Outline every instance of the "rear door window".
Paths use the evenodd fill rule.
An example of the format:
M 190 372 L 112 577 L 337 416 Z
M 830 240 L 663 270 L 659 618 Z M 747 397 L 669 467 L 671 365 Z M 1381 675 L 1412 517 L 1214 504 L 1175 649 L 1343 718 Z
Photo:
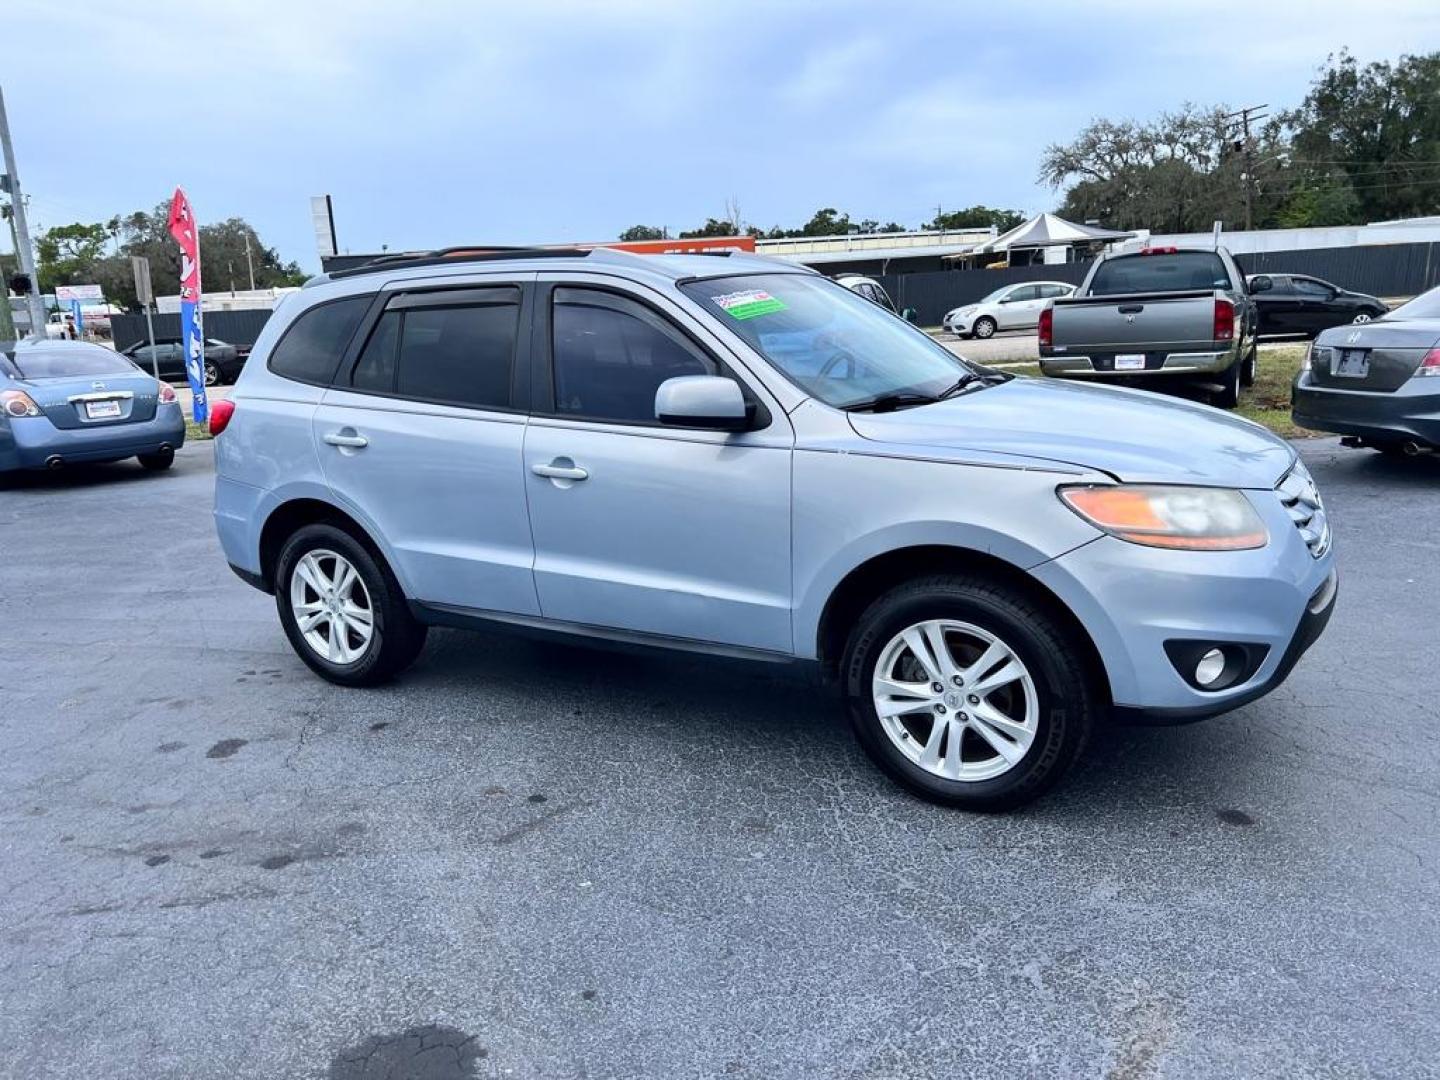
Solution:
M 269 361 L 269 369 L 282 377 L 316 385 L 329 385 L 342 357 L 372 300 L 371 295 L 361 295 L 320 304 L 305 311 L 293 322 L 272 352 Z
M 408 295 L 395 299 L 380 318 L 356 361 L 350 380 L 352 390 L 474 408 L 509 408 L 511 379 L 520 317 L 520 290 L 511 286 Z

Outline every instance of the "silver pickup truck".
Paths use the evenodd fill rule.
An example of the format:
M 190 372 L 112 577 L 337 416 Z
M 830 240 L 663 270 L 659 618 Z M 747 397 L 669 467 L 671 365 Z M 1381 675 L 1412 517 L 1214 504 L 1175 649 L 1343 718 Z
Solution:
M 1186 249 L 1161 247 L 1099 257 L 1075 295 L 1055 300 L 1039 317 L 1039 351 L 1042 370 L 1049 376 L 1096 378 L 1152 386 L 1156 380 L 1182 378 L 1209 386 L 1215 404 L 1232 409 L 1237 403 L 1240 386 L 1253 382 L 1256 357 L 1256 309 L 1243 274 L 1226 249 Z

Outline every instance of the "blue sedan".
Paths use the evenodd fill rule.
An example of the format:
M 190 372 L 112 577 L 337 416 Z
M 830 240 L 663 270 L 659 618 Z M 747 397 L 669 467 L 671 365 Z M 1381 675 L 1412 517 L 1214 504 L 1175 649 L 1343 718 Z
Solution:
M 26 340 L 0 343 L 0 473 L 24 469 L 57 469 L 72 463 L 114 461 L 135 456 L 146 469 L 168 469 L 185 436 L 185 422 L 173 389 L 140 369 L 127 358 L 103 346 L 77 341 Z

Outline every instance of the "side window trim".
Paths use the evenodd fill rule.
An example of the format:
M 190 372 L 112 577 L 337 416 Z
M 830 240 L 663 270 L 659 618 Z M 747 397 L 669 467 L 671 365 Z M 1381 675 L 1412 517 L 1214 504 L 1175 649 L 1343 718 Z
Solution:
M 772 424 L 772 415 L 766 404 L 736 372 L 734 368 L 681 324 L 647 299 L 623 288 L 599 281 L 555 279 L 540 281 L 536 290 L 531 336 L 530 411 L 532 416 L 616 427 L 644 427 L 668 430 L 677 430 L 654 420 L 646 422 L 577 416 L 559 411 L 555 408 L 553 317 L 555 291 L 562 289 L 579 289 L 607 293 L 638 305 L 680 337 L 693 350 L 713 363 L 722 376 L 732 379 L 740 386 L 746 402 L 755 405 L 755 422 L 751 432 L 764 430 Z

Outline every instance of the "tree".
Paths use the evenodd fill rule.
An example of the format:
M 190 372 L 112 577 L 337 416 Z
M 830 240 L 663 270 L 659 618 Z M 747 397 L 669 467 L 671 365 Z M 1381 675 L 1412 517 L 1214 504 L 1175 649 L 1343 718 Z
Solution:
M 168 230 L 168 203 L 162 203 L 149 212 L 139 211 L 109 219 L 105 224 L 73 224 L 49 230 L 37 238 L 37 270 L 42 291 L 51 291 L 56 284 L 100 283 L 109 302 L 132 308 L 137 305 L 129 257 L 140 255 L 149 259 L 155 295 L 174 295 L 179 293 L 180 250 Z M 295 262 L 283 263 L 275 250 L 264 245 L 252 227 L 240 218 L 232 218 L 199 228 L 203 286 L 212 291 L 249 288 L 249 270 L 246 260 L 247 236 L 257 289 L 302 284 L 306 276 Z M 107 243 L 117 247 L 115 254 L 106 254 Z
M 980 204 L 969 208 L 947 212 L 937 211 L 937 216 L 920 228 L 927 230 L 941 231 L 946 230 L 981 229 L 994 226 L 1000 234 L 1026 221 L 1026 215 L 1020 211 L 991 208 Z
M 102 225 L 74 223 L 49 229 L 36 237 L 37 273 L 41 292 L 52 292 L 56 285 L 92 283 L 95 265 L 105 257 L 106 232 Z
M 1347 221 L 1373 221 L 1432 214 L 1440 210 L 1440 80 L 1440 52 L 1402 57 L 1395 64 L 1376 62 L 1362 67 L 1346 50 L 1328 58 L 1299 108 L 1281 114 L 1281 121 L 1290 134 L 1290 165 L 1294 175 L 1291 216 L 1303 216 L 1307 207 L 1319 206 L 1318 217 L 1341 216 Z
M 684 239 L 710 237 L 725 237 L 737 235 L 737 224 L 728 220 L 722 220 L 711 217 L 706 220 L 705 224 L 697 229 L 682 231 L 678 234 L 680 238 Z
M 634 225 L 620 233 L 618 239 L 624 242 L 631 242 L 655 240 L 661 240 L 667 238 L 664 228 L 646 225 Z
M 1188 104 L 1175 113 L 1165 113 L 1150 122 L 1094 120 L 1069 144 L 1051 144 L 1041 157 L 1040 180 L 1057 189 L 1069 184 L 1059 214 L 1074 221 L 1099 220 L 1115 228 L 1180 232 L 1208 230 L 1217 218 L 1233 227 L 1243 220 L 1242 154 L 1235 152 L 1234 128 L 1222 106 L 1206 108 Z M 1257 171 L 1257 187 L 1263 186 L 1265 176 L 1278 170 L 1276 148 L 1268 143 L 1253 148 L 1255 161 L 1268 163 Z

